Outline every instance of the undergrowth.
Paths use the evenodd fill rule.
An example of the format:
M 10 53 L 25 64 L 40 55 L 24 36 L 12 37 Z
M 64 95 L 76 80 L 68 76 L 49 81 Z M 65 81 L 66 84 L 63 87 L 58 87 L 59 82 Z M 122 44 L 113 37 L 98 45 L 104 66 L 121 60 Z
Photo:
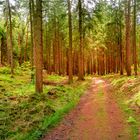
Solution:
M 70 85 L 66 85 L 48 86 L 49 85 L 44 86 L 44 91 L 41 95 L 34 92 L 34 86 L 31 82 L 30 77 L 30 69 L 23 67 L 17 69 L 13 78 L 11 78 L 9 68 L 4 67 L 0 69 L 0 140 L 36 140 L 40 138 L 48 129 L 52 127 L 58 123 L 64 115 L 66 113 L 75 106 L 78 102 L 80 97 L 90 82 L 90 79 L 88 79 L 83 82 L 74 81 L 74 83 Z M 61 77 L 56 75 L 51 75 L 53 76 L 48 76 L 49 80 L 62 81 L 62 79 L 66 79 L 65 77 Z M 49 94 L 49 92 L 53 92 L 53 95 Z

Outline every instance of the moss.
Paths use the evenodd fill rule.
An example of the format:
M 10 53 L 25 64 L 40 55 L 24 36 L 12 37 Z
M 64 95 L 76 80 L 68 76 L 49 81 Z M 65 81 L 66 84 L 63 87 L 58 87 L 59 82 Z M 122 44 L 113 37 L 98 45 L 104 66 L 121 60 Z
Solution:
M 1 70 L 0 83 L 0 92 L 1 90 L 0 99 L 0 124 L 1 122 L 0 129 L 0 139 L 3 140 L 7 139 L 8 140 L 33 140 L 37 139 L 42 136 L 44 132 L 45 132 L 50 128 L 54 126 L 63 116 L 66 113 L 77 104 L 81 95 L 82 95 L 84 91 L 87 87 L 90 82 L 89 78 L 83 82 L 78 82 L 74 81 L 74 83 L 70 85 L 48 86 L 44 86 L 44 93 L 40 94 L 35 93 L 34 90 L 34 86 L 35 85 L 30 82 L 30 73 L 28 68 L 25 69 L 23 65 L 22 67 L 17 69 L 19 73 L 15 73 L 15 74 L 14 78 L 11 78 L 9 73 L 5 74 L 6 73 L 2 71 L 8 71 L 6 67 L 4 70 Z M 50 75 L 52 76 L 48 76 L 52 81 L 56 81 L 56 78 L 59 82 L 67 78 L 55 75 Z M 51 90 L 56 90 L 56 97 L 51 97 L 54 95 L 50 95 L 47 93 Z
M 140 90 L 139 92 L 132 96 L 131 99 L 128 100 L 127 103 L 133 106 L 135 106 L 139 108 L 140 108 Z
M 61 76 L 54 74 L 56 75 L 49 75 L 45 74 L 44 79 L 44 80 L 56 82 L 61 82 L 67 79 L 65 76 Z

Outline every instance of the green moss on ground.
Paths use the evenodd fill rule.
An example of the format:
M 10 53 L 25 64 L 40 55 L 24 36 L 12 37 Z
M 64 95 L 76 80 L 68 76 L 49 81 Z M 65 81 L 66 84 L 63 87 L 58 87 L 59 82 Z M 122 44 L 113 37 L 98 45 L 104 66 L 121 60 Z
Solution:
M 74 107 L 78 102 L 80 97 L 84 92 L 84 91 L 88 86 L 90 82 L 89 78 L 82 82 L 74 81 L 74 83 L 70 85 L 62 85 L 52 86 L 44 85 L 44 91 L 41 95 L 34 92 L 34 86 L 31 82 L 30 77 L 30 72 L 29 68 L 23 67 L 17 69 L 15 72 L 14 78 L 11 78 L 10 69 L 6 67 L 0 69 L 0 125 L 0 140 L 35 140 L 41 137 L 48 129 L 52 127 L 61 120 L 64 114 Z M 56 81 L 58 82 L 66 79 L 66 77 L 62 77 L 55 75 L 48 76 L 49 80 Z M 53 92 L 55 94 L 50 95 L 49 92 Z

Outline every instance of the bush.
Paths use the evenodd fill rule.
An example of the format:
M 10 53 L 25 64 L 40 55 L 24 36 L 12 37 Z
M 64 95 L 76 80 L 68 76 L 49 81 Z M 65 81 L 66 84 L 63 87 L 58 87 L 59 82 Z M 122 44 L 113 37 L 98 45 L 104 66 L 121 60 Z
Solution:
M 11 72 L 9 67 L 1 67 L 0 70 L 0 74 L 10 74 Z

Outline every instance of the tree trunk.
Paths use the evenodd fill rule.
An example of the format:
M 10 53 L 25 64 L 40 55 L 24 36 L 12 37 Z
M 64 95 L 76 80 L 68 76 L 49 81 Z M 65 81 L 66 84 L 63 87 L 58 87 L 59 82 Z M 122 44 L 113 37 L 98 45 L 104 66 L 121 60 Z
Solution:
M 34 34 L 35 40 L 35 58 L 36 74 L 36 92 L 39 93 L 43 92 L 43 77 L 42 73 L 43 67 L 43 47 L 42 32 L 42 0 L 36 0 L 36 5 L 35 18 L 34 16 L 35 20 L 35 36 Z
M 122 27 L 121 23 L 122 19 L 122 17 L 120 14 L 119 23 L 119 42 L 118 43 L 120 51 L 119 53 L 120 55 L 120 75 L 123 75 L 123 52 L 122 39 Z M 119 1 L 119 9 L 121 12 L 121 4 L 120 0 Z
M 79 72 L 78 76 L 78 80 L 84 80 L 84 76 L 83 65 L 83 35 L 81 34 L 83 34 L 82 19 L 82 4 L 81 0 L 78 0 L 79 15 L 79 64 L 78 68 Z
M 134 9 L 133 14 L 134 14 L 133 17 L 133 57 L 134 63 L 134 67 L 135 77 L 137 74 L 137 54 L 136 41 L 136 0 L 134 0 L 134 6 L 133 11 Z
M 72 57 L 72 24 L 71 11 L 71 4 L 70 0 L 67 0 L 68 6 L 68 16 L 69 30 L 69 83 L 72 83 L 73 81 L 73 70 Z
M 130 38 L 130 26 L 131 28 L 130 23 L 130 10 L 131 12 L 130 8 L 131 10 L 130 6 L 131 0 L 127 0 L 126 7 L 126 71 L 128 76 L 131 76 L 131 53 Z
M 30 24 L 31 38 L 31 79 L 33 82 L 34 76 L 33 72 L 34 66 L 34 46 L 33 33 L 33 17 L 34 9 L 33 5 L 34 7 L 33 0 L 29 0 L 29 5 L 30 19 Z
M 9 40 L 10 38 L 9 42 L 10 44 L 9 51 L 10 59 L 11 73 L 12 77 L 14 73 L 13 67 L 14 69 L 13 60 L 13 41 L 12 43 L 13 39 L 12 36 L 13 38 L 12 33 L 12 27 L 11 14 L 11 9 L 9 0 L 7 0 L 8 11 L 9 21 L 9 31 L 10 35 Z
M 2 45 L 1 41 L 2 42 L 0 37 L 0 68 L 2 65 L 2 57 L 1 55 L 2 49 L 1 50 L 2 46 L 1 43 Z
M 27 28 L 26 41 L 24 52 L 24 62 L 28 61 L 27 60 L 27 54 L 28 42 L 28 22 L 27 24 Z

